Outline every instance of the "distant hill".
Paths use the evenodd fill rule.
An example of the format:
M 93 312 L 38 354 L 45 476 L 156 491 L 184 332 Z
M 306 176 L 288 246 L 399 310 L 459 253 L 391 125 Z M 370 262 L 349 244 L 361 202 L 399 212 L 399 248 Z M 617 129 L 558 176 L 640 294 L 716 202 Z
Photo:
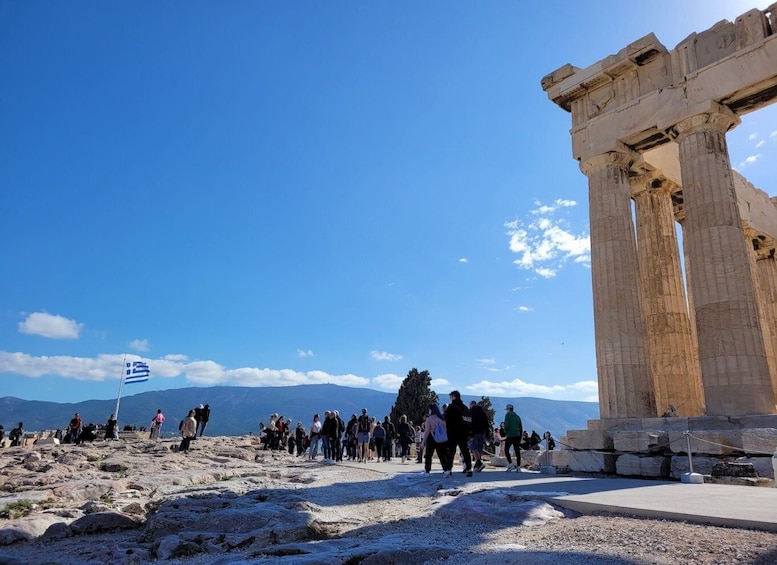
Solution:
M 346 421 L 352 413 L 358 413 L 365 407 L 371 415 L 382 417 L 389 414 L 397 394 L 365 389 L 322 384 L 281 387 L 243 387 L 223 386 L 202 388 L 196 387 L 145 392 L 121 398 L 119 418 L 120 428 L 127 424 L 147 427 L 158 409 L 162 409 L 167 419 L 163 432 L 177 434 L 178 424 L 186 416 L 188 411 L 201 403 L 210 405 L 211 417 L 206 434 L 231 436 L 257 432 L 259 421 L 267 421 L 271 413 L 276 412 L 295 421 L 302 421 L 307 429 L 314 413 L 337 409 Z M 80 414 L 84 423 L 104 423 L 115 409 L 116 400 L 92 400 L 76 403 L 60 403 L 24 400 L 12 397 L 1 397 L 0 402 L 0 422 L 8 431 L 20 421 L 24 422 L 25 430 L 37 430 L 65 428 L 75 412 Z M 506 404 L 514 404 L 526 430 L 549 431 L 557 438 L 569 429 L 585 429 L 588 420 L 599 418 L 598 404 L 589 402 L 559 401 L 527 397 L 509 398 L 490 396 L 497 422 L 501 422 Z M 463 395 L 464 402 L 481 397 Z

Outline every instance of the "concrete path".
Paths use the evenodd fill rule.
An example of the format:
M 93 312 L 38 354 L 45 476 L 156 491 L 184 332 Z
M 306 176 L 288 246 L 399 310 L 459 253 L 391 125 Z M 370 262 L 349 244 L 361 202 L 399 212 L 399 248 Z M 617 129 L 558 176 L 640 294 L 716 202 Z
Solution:
M 707 484 L 687 484 L 676 482 L 618 478 L 592 478 L 563 475 L 546 475 L 524 470 L 519 473 L 509 473 L 503 468 L 488 467 L 480 473 L 474 473 L 472 478 L 465 477 L 458 466 L 453 476 L 444 480 L 452 485 L 465 482 L 496 483 L 521 491 L 546 494 L 545 498 L 555 504 L 582 513 L 607 512 L 627 515 L 741 528 L 749 528 L 777 532 L 777 488 Z M 383 463 L 370 462 L 363 464 L 346 461 L 340 464 L 369 468 L 382 473 L 422 473 L 423 466 L 414 462 L 403 463 L 398 459 Z M 441 471 L 436 463 L 430 476 L 440 480 Z

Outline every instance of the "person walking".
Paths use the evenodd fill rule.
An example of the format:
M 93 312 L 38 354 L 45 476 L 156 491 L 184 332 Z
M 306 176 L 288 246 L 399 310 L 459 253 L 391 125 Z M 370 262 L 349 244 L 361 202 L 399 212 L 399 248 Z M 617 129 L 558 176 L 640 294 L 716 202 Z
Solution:
M 520 448 L 520 444 L 522 440 L 523 432 L 522 423 L 520 417 L 514 411 L 514 406 L 511 404 L 507 404 L 504 425 L 506 439 L 505 440 L 504 452 L 508 463 L 507 472 L 517 471 L 520 472 L 521 461 Z M 516 455 L 516 466 L 512 462 L 510 451 L 510 447 L 513 447 Z
M 371 426 L 371 421 L 366 409 L 362 409 L 362 414 L 358 418 L 357 423 L 358 461 L 361 462 L 366 463 L 369 455 L 369 449 Z
M 483 408 L 482 404 L 473 400 L 470 403 L 471 429 L 470 450 L 475 461 L 473 468 L 474 472 L 481 472 L 485 467 L 482 461 L 482 454 L 485 447 L 486 435 L 490 430 L 491 426 L 488 420 L 488 416 Z
M 321 435 L 322 425 L 319 418 L 320 418 L 318 414 L 314 414 L 313 421 L 309 430 L 310 443 L 309 450 L 309 459 L 314 460 L 318 453 L 319 444 Z
M 449 477 L 452 473 L 452 462 L 448 458 L 447 433 L 446 424 L 438 407 L 436 404 L 430 404 L 429 409 L 429 413 L 424 423 L 423 438 L 422 442 L 425 446 L 424 467 L 425 474 L 430 474 L 434 452 L 436 452 L 443 471 L 443 477 Z
M 114 440 L 118 439 L 117 425 L 117 421 L 115 417 L 115 414 L 111 414 L 105 425 L 105 431 L 104 440 Z
M 409 445 L 414 442 L 414 434 L 412 429 L 408 422 L 407 415 L 400 415 L 400 420 L 397 429 L 397 440 L 400 446 L 400 450 L 401 462 L 404 464 L 409 459 L 410 453 Z
M 462 402 L 460 393 L 457 389 L 450 392 L 450 403 L 445 413 L 445 417 L 448 439 L 448 456 L 451 463 L 455 460 L 455 455 L 457 447 L 461 453 L 463 459 L 464 469 L 463 471 L 467 477 L 472 477 L 472 461 L 470 452 L 467 444 L 469 436 L 470 420 L 469 410 L 466 405 Z
M 81 431 L 82 425 L 82 420 L 79 413 L 75 413 L 74 417 L 70 420 L 68 428 L 68 442 L 74 444 L 78 443 L 78 439 Z
M 157 413 L 154 417 L 151 422 L 151 427 L 149 439 L 160 439 L 161 435 L 161 427 L 165 420 L 165 418 L 160 408 Z M 192 417 L 193 415 L 193 409 L 192 412 Z
M 184 419 L 181 425 L 181 433 L 182 439 L 178 451 L 185 454 L 189 450 L 191 441 L 196 436 L 197 424 L 195 417 L 195 410 L 190 410 L 186 419 Z

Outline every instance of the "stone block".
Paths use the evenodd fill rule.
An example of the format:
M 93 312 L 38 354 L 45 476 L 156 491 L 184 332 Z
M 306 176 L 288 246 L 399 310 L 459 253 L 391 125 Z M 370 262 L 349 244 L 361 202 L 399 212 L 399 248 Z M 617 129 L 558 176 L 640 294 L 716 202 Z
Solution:
M 777 449 L 777 429 L 773 428 L 754 428 L 742 430 L 742 442 L 745 453 L 750 454 L 772 455 Z
M 661 456 L 641 456 L 630 454 L 625 454 L 618 457 L 616 464 L 616 472 L 618 475 L 631 476 L 637 476 L 657 478 L 668 478 L 670 471 L 670 458 Z
M 777 429 L 777 415 L 771 414 L 766 415 L 761 415 L 743 416 L 736 419 L 741 423 L 741 427 L 745 429 L 750 428 L 768 428 Z
M 606 431 L 619 430 L 637 430 L 641 429 L 641 419 L 637 418 L 606 418 L 608 419 L 590 420 L 587 423 L 587 430 L 602 430 Z
M 549 465 L 554 466 L 560 468 L 569 468 L 569 463 L 568 450 L 554 450 L 546 452 L 549 456 Z M 542 464 L 545 465 L 545 459 L 543 456 L 542 460 Z
M 611 436 L 604 430 L 567 430 L 567 443 L 571 449 L 578 450 L 609 450 L 613 449 L 613 441 Z
M 44 445 L 59 445 L 60 443 L 59 439 L 52 437 L 47 437 L 39 439 L 38 438 L 35 442 L 36 447 L 37 446 Z
M 752 464 L 744 462 L 721 462 L 714 464 L 711 473 L 711 477 L 735 477 L 756 478 L 757 476 L 756 470 Z
M 729 455 L 743 452 L 742 439 L 742 432 L 738 430 L 707 430 L 691 432 L 690 447 L 692 454 L 721 455 Z M 687 453 L 687 445 L 685 435 L 679 432 L 669 432 L 670 449 L 674 453 Z
M 528 450 L 524 451 L 521 451 L 521 467 L 535 467 L 544 464 L 544 460 L 541 460 L 540 455 L 544 453 L 543 451 L 535 450 Z
M 772 457 L 764 456 L 758 457 L 742 457 L 735 460 L 736 462 L 747 463 L 751 463 L 756 472 L 758 477 L 774 479 L 774 470 L 772 462 Z
M 669 439 L 668 434 L 656 431 L 616 431 L 612 433 L 614 449 L 620 452 L 645 453 L 668 447 L 669 443 Z
M 684 473 L 690 472 L 690 469 L 687 455 L 678 455 L 671 457 L 670 468 L 670 476 L 675 479 L 679 479 Z M 693 472 L 705 475 L 710 475 L 713 466 L 722 460 L 715 457 L 693 456 Z
M 668 432 L 669 431 L 684 431 L 688 428 L 687 418 L 673 417 L 661 417 L 659 418 L 643 418 L 641 421 L 641 429 L 644 431 Z
M 614 474 L 616 467 L 616 460 L 618 457 L 616 454 L 593 451 L 578 451 L 566 450 L 569 469 L 578 472 L 601 473 Z

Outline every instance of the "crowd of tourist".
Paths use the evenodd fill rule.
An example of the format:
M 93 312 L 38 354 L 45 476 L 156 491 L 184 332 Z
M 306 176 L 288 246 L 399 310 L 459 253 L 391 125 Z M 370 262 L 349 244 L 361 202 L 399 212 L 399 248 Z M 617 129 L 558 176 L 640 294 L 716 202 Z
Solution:
M 395 423 L 387 415 L 382 419 L 370 415 L 367 409 L 362 409 L 360 414 L 353 413 L 347 421 L 335 410 L 324 411 L 323 416 L 315 413 L 308 425 L 300 421 L 294 422 L 277 413 L 271 414 L 268 420 L 259 424 L 259 435 L 263 450 L 287 450 L 291 454 L 313 460 L 321 459 L 324 463 L 336 463 L 344 460 L 365 463 L 372 461 L 390 462 L 393 456 L 405 463 L 413 460 L 417 463 L 424 463 L 424 471 L 429 474 L 435 454 L 446 476 L 451 476 L 457 453 L 467 477 L 484 469 L 483 454 L 503 451 L 508 463 L 507 471 L 519 470 L 521 450 L 539 449 L 542 439 L 547 439 L 548 449 L 556 445 L 548 431 L 543 438 L 533 430 L 531 435 L 523 430 L 521 420 L 511 404 L 507 405 L 504 420 L 497 428 L 490 421 L 482 402 L 471 401 L 468 406 L 462 401 L 459 391 L 450 392 L 450 402 L 440 407 L 435 404 L 430 405 L 421 422 L 414 423 L 402 414 Z M 512 455 L 517 459 L 513 464 Z

